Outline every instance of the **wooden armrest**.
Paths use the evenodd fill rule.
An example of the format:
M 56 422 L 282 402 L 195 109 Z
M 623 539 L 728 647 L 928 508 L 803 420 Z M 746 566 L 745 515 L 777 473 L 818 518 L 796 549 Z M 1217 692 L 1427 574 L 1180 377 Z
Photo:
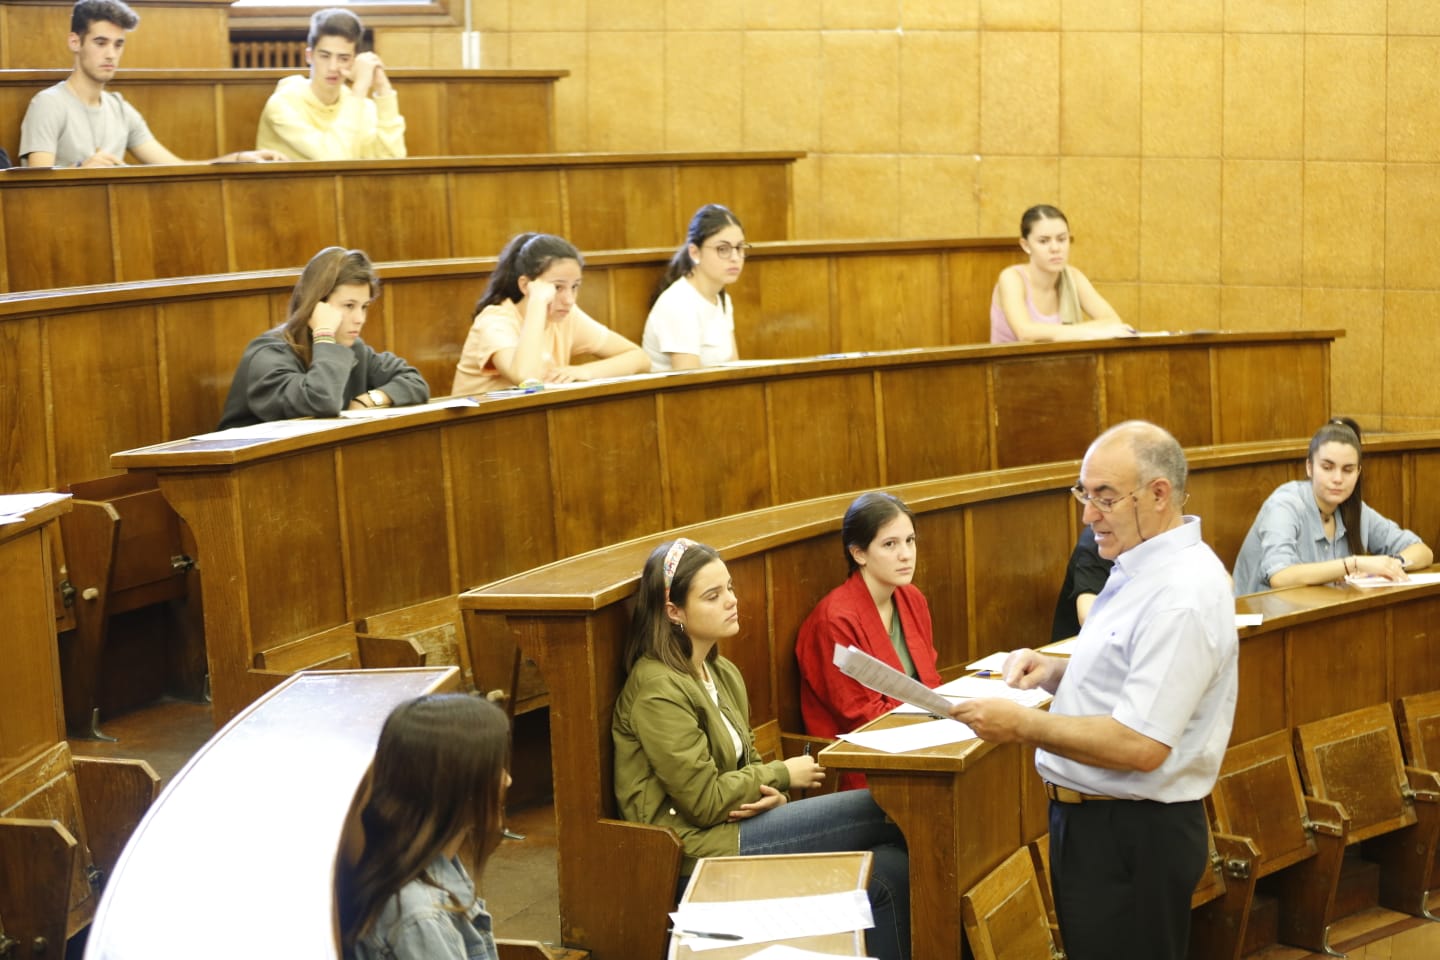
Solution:
M 793 733 L 781 732 L 781 743 L 782 755 L 787 758 L 803 755 L 808 744 L 811 755 L 816 755 L 824 748 L 835 743 L 836 739 Z
M 40 938 L 55 946 L 58 956 L 63 955 L 66 941 L 72 879 L 81 850 L 76 838 L 57 821 L 0 818 L 0 876 L 7 879 L 0 886 L 0 916 L 7 934 L 28 945 Z
M 499 960 L 554 960 L 555 955 L 541 942 L 530 940 L 519 940 L 495 939 Z
M 72 759 L 83 818 L 94 865 L 107 873 L 111 871 L 130 836 L 158 794 L 160 780 L 148 762 L 142 760 L 97 758 L 76 756 Z
M 1253 869 L 1261 857 L 1261 851 L 1251 838 L 1221 833 L 1212 833 L 1217 854 L 1220 856 L 1226 877 L 1237 879 L 1246 879 L 1253 873 Z
M 1319 835 L 1344 838 L 1349 832 L 1350 817 L 1343 804 L 1306 795 L 1305 800 L 1307 821 L 1309 828 Z
M 412 637 L 391 637 L 357 633 L 356 639 L 361 667 L 367 669 L 400 668 L 413 668 L 426 666 L 427 654 L 419 641 Z
M 1436 803 L 1440 801 L 1440 774 L 1435 771 L 1406 766 L 1405 771 L 1413 798 L 1418 802 Z

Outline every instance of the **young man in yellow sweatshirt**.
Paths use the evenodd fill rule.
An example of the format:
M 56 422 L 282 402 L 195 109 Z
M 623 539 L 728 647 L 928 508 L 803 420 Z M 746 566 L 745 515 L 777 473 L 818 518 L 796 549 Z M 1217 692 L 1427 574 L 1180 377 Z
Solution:
M 364 29 L 359 17 L 347 9 L 333 8 L 318 10 L 312 17 L 305 55 L 310 68 L 309 77 L 293 76 L 282 79 L 262 112 L 257 135 L 257 147 L 281 151 L 296 160 L 338 160 L 403 158 L 407 155 L 404 140 L 405 122 L 398 109 L 398 96 L 387 75 L 382 60 L 373 52 L 357 53 Z

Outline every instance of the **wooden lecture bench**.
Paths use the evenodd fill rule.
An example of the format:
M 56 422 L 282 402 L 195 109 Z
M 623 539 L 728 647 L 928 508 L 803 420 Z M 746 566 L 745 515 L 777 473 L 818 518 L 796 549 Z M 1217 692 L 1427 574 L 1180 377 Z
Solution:
M 639 570 L 653 545 L 678 534 L 719 548 L 742 597 L 742 633 L 724 648 L 748 680 L 752 727 L 775 720 L 787 731 L 801 731 L 793 644 L 799 625 L 818 600 L 846 576 L 838 528 L 853 491 L 664 531 L 552 563 L 459 596 L 478 684 L 489 686 L 481 665 L 522 657 L 535 663 L 547 691 L 558 830 L 562 938 L 600 958 L 623 957 L 627 931 L 590 880 L 600 870 L 638 878 L 646 863 L 661 862 L 674 842 L 668 832 L 614 821 L 609 728 L 613 703 L 623 683 L 621 656 Z M 949 677 L 987 652 L 1042 643 L 1079 523 L 1079 508 L 1069 493 L 1079 463 L 1065 462 L 891 486 L 915 511 L 924 549 L 916 582 L 930 601 L 941 673 Z M 1240 703 L 1232 742 L 1414 692 L 1440 688 L 1440 662 L 1428 654 L 1431 630 L 1440 615 L 1440 586 L 1365 591 L 1319 587 L 1244 598 L 1239 609 L 1266 613 L 1264 625 L 1242 630 Z M 1024 842 L 1046 831 L 1044 799 L 1023 749 L 971 743 L 897 757 L 839 744 L 823 752 L 826 766 L 865 770 L 877 798 L 908 832 L 912 852 L 912 908 L 917 959 L 959 956 L 959 896 Z M 1190 448 L 1191 495 L 1187 510 L 1203 517 L 1206 540 L 1231 562 L 1258 506 L 1275 485 L 1302 475 L 1306 440 Z M 1440 469 L 1440 434 L 1416 434 L 1367 442 L 1367 501 L 1383 513 L 1433 538 L 1440 529 L 1440 507 L 1417 480 Z
M 408 157 L 546 153 L 554 150 L 554 86 L 569 70 L 459 70 L 387 68 L 399 96 Z M 181 158 L 197 161 L 255 147 L 259 120 L 265 104 L 281 78 L 305 73 L 301 70 L 269 69 L 128 69 L 130 50 L 127 46 L 125 63 L 107 89 L 122 94 L 142 115 L 156 139 Z M 0 133 L 0 146 L 19 164 L 20 121 L 35 93 L 67 78 L 70 70 L 0 70 L 0 117 L 12 118 Z M 133 42 L 137 44 L 149 34 L 148 10 Z M 64 29 L 55 39 L 57 48 L 64 51 Z
M 1073 344 L 937 348 L 652 376 L 366 421 L 338 421 L 305 435 L 269 440 L 241 436 L 181 441 L 117 453 L 113 467 L 155 472 L 162 492 L 194 534 L 203 581 L 205 632 L 216 718 L 222 722 L 273 684 L 252 668 L 276 650 L 313 664 L 354 649 L 355 621 L 430 602 L 452 620 L 456 593 L 551 561 L 688 523 L 844 492 L 1078 456 L 1103 425 L 1138 415 L 1171 424 L 1187 445 L 1305 436 L 1328 415 L 1328 333 L 1176 336 Z M 1314 394 L 1248 399 L 1243 384 L 1288 369 L 1287 381 L 1314 385 Z M 1060 569 L 1073 539 L 1074 523 L 1062 524 L 1047 536 Z M 296 567 L 338 574 L 297 580 L 273 572 Z M 1037 416 L 1044 403 L 1065 417 Z M 1154 383 L 1189 386 L 1159 393 Z
M 375 261 L 494 256 L 513 233 L 540 228 L 564 235 L 583 250 L 677 245 L 694 209 L 721 196 L 743 214 L 750 235 L 758 240 L 789 240 L 792 222 L 790 166 L 803 152 L 605 153 L 412 158 L 401 160 L 141 166 L 95 170 L 12 169 L 0 175 L 0 292 L 301 266 L 323 247 L 335 244 L 365 249 Z

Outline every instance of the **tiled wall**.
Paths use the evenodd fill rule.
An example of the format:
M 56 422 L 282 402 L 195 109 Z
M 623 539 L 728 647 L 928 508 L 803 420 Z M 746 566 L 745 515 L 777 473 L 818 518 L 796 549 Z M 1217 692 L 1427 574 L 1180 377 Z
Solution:
M 1077 243 L 1074 258 L 1128 318 L 1149 329 L 1344 327 L 1348 332 L 1333 354 L 1335 407 L 1390 430 L 1440 427 L 1440 386 L 1433 339 L 1440 302 L 1440 258 L 1429 233 L 1440 208 L 1440 1 L 1423 0 L 473 0 L 487 67 L 567 67 L 573 75 L 558 85 L 559 147 L 565 150 L 804 149 L 811 155 L 795 169 L 798 237 L 920 236 L 1012 233 L 1021 210 L 1033 202 L 1056 201 L 1070 216 Z M 443 59 L 448 37 L 434 37 L 429 55 Z

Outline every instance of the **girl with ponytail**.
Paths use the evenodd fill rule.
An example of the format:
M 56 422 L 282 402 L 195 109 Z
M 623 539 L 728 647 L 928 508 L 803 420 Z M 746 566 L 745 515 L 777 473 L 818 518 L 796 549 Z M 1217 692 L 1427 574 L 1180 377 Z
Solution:
M 709 203 L 697 210 L 690 222 L 685 243 L 676 252 L 662 278 L 646 322 L 642 343 L 655 371 L 680 370 L 709 366 L 737 359 L 732 302 L 725 288 L 740 277 L 749 250 L 740 221 L 724 206 Z

